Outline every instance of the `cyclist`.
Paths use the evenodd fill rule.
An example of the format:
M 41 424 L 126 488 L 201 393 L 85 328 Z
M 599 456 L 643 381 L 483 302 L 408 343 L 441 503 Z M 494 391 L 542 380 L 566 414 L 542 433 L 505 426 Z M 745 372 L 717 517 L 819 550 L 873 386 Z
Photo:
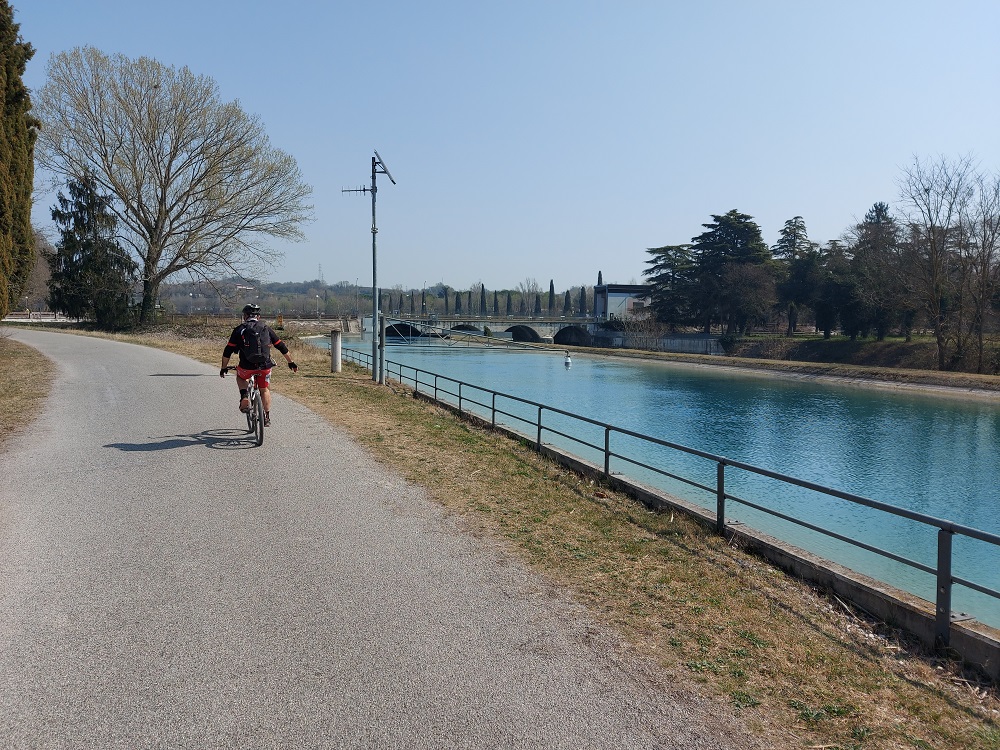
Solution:
M 240 358 L 236 369 L 238 386 L 240 394 L 240 411 L 246 413 L 250 408 L 248 396 L 248 380 L 256 375 L 264 412 L 264 426 L 270 426 L 270 413 L 271 397 L 269 386 L 271 370 L 276 364 L 270 355 L 270 346 L 274 346 L 283 356 L 292 372 L 297 372 L 297 366 L 288 353 L 288 347 L 269 326 L 260 321 L 261 309 L 257 304 L 246 304 L 242 311 L 242 323 L 234 329 L 223 351 L 220 377 L 225 378 L 230 359 L 234 352 L 239 352 Z

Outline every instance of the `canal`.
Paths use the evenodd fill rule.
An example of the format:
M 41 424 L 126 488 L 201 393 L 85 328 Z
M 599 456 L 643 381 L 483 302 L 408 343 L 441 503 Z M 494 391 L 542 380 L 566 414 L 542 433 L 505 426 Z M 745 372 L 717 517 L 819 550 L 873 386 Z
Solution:
M 1000 475 L 1000 400 L 928 391 L 880 388 L 820 379 L 803 379 L 758 371 L 574 354 L 567 369 L 562 351 L 470 346 L 439 341 L 429 345 L 387 345 L 387 360 L 560 408 L 620 427 L 992 533 L 1000 533 L 996 480 Z M 765 498 L 771 508 L 933 567 L 936 561 L 936 529 L 745 472 L 727 480 L 727 489 L 742 497 Z M 734 503 L 726 516 L 933 602 L 935 580 L 928 574 Z M 956 536 L 954 574 L 996 590 L 1000 588 L 997 546 Z M 629 450 L 642 451 L 641 460 L 712 487 L 715 464 L 639 442 Z M 1000 628 L 1000 601 L 956 585 L 952 610 L 969 612 L 981 621 Z M 713 510 L 715 497 L 688 485 L 628 467 L 624 473 Z M 598 456 L 569 443 L 559 446 L 599 464 Z M 370 343 L 346 338 L 343 345 L 371 355 Z

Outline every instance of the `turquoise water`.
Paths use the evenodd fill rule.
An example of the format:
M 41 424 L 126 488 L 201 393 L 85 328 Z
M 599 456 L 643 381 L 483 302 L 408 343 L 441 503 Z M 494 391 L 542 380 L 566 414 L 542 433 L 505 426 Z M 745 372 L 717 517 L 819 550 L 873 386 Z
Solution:
M 387 347 L 386 359 L 556 407 L 613 425 L 995 534 L 1000 532 L 996 479 L 1000 474 L 1000 401 L 867 387 L 710 367 L 573 355 L 572 367 L 565 368 L 562 353 L 478 348 L 400 345 Z M 726 474 L 727 492 L 932 567 L 936 564 L 937 529 L 729 467 Z M 741 521 L 799 546 L 933 601 L 935 581 L 931 575 L 728 501 L 726 518 Z M 611 449 L 714 488 L 716 466 L 714 462 L 616 436 Z M 1000 587 L 999 547 L 955 536 L 953 574 L 998 591 Z M 617 461 L 612 468 L 714 510 L 715 495 Z M 957 585 L 953 595 L 953 610 L 970 612 L 982 621 L 1000 627 L 1000 602 Z M 562 447 L 602 465 L 599 453 L 565 441 Z M 603 446 L 603 430 L 592 428 L 587 442 Z M 534 408 L 513 409 L 508 402 L 502 408 L 535 419 Z M 370 344 L 347 342 L 345 346 L 370 354 Z M 573 424 L 572 434 L 581 434 L 580 423 Z M 488 401 L 469 391 L 465 396 Z

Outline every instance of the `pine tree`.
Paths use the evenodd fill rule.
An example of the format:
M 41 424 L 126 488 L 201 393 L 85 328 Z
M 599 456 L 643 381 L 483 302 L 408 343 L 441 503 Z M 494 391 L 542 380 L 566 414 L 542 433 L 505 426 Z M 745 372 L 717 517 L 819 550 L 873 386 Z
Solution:
M 68 182 L 69 197 L 58 194 L 58 206 L 52 208 L 52 217 L 61 230 L 55 253 L 50 256 L 49 303 L 52 308 L 75 318 L 93 318 L 100 328 L 111 330 L 129 328 L 134 322 L 130 309 L 131 283 L 138 266 L 116 242 L 117 220 L 111 210 L 111 198 L 99 194 L 93 176 L 87 175 L 81 180 Z
M 555 302 L 555 297 L 554 280 L 550 280 L 550 284 L 548 296 L 548 314 L 551 318 L 554 314 Z
M 34 241 L 31 226 L 31 195 L 33 183 L 34 150 L 38 121 L 28 113 L 32 107 L 28 90 L 21 81 L 28 61 L 34 55 L 34 49 L 19 36 L 19 24 L 14 23 L 13 9 L 7 0 L 0 0 L 0 90 L 4 109 L 0 117 L 0 318 L 4 317 L 20 298 L 34 264 Z
M 689 325 L 696 322 L 692 298 L 694 293 L 693 280 L 694 267 L 689 245 L 669 245 L 661 247 L 646 249 L 651 259 L 646 262 L 649 268 L 643 272 L 652 288 L 651 305 L 658 321 L 669 326 L 673 330 L 680 326 Z

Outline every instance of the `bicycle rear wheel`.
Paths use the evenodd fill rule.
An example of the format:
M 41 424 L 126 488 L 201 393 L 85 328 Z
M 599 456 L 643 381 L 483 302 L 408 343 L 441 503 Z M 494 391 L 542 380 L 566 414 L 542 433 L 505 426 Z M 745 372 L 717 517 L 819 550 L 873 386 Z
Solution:
M 254 428 L 256 432 L 256 446 L 262 445 L 264 437 L 264 415 L 262 399 L 258 391 L 253 402 L 251 410 L 254 415 Z
M 252 434 L 255 430 L 254 419 L 254 401 L 257 399 L 252 399 L 250 403 L 250 407 L 246 413 L 247 427 L 247 431 Z

